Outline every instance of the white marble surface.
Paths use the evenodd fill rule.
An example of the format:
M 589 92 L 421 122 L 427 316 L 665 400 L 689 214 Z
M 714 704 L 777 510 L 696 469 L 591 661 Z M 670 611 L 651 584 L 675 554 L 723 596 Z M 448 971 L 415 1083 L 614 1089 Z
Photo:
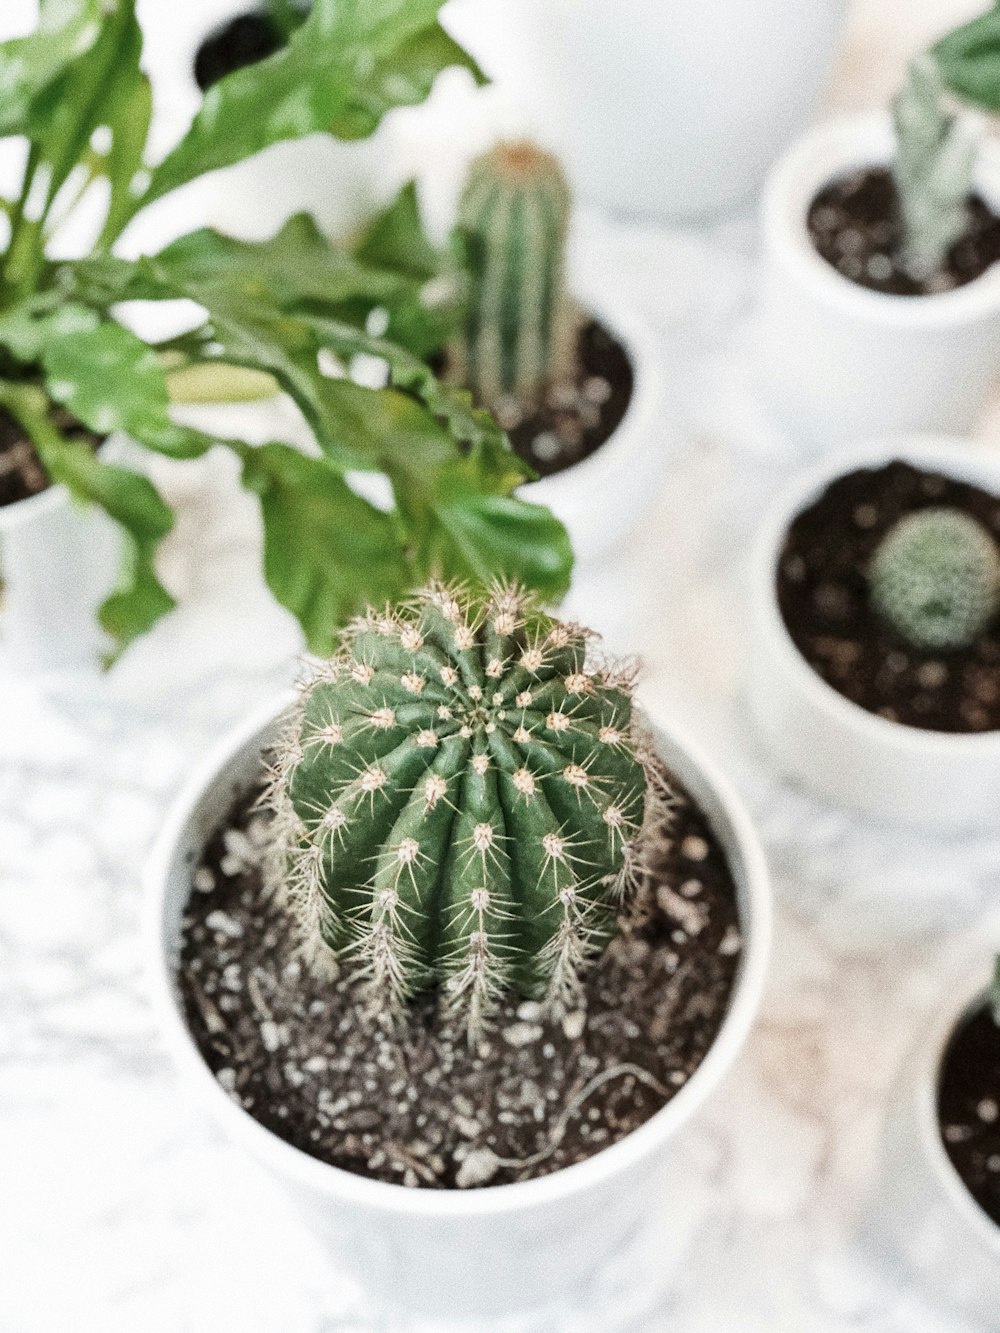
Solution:
M 855 1220 L 867 1197 L 885 1099 L 905 1053 L 940 1005 L 959 960 L 1000 940 L 1000 845 L 996 829 L 953 843 L 868 827 L 776 784 L 750 732 L 737 689 L 744 636 L 738 579 L 759 507 L 797 462 L 792 446 L 773 433 L 754 402 L 747 351 L 752 340 L 753 224 L 743 219 L 699 232 L 615 227 L 584 219 L 578 248 L 585 262 L 606 264 L 661 330 L 664 367 L 677 389 L 668 475 L 653 517 L 619 559 L 574 593 L 575 607 L 607 631 L 612 644 L 645 655 L 647 704 L 678 717 L 723 760 L 749 803 L 770 856 L 779 910 L 774 962 L 762 1019 L 742 1060 L 684 1144 L 689 1189 L 680 1201 L 690 1239 L 665 1300 L 645 1308 L 646 1274 L 637 1274 L 634 1293 L 596 1319 L 573 1311 L 536 1329 L 727 1333 L 996 1333 L 941 1305 L 905 1262 L 876 1264 L 852 1244 Z M 292 675 L 297 629 L 269 600 L 256 571 L 257 523 L 222 460 L 165 473 L 184 515 L 168 556 L 168 576 L 185 603 L 107 679 L 21 680 L 0 661 L 0 1325 L 2 1333 L 175 1331 L 365 1333 L 397 1328 L 331 1265 L 270 1182 L 186 1103 L 157 1041 L 141 978 L 139 866 L 167 802 L 208 742 Z M 898 69 L 907 46 L 975 3 L 923 0 L 917 19 L 903 0 L 857 4 L 834 95 L 839 105 L 864 105 Z

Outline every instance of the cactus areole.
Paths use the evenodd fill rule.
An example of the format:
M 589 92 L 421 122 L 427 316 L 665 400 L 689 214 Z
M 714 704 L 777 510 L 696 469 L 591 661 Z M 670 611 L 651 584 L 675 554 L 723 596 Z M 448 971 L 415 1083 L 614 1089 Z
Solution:
M 299 919 L 307 954 L 316 964 L 355 967 L 385 1005 L 396 1005 L 432 986 L 467 1012 L 470 1030 L 478 1028 L 508 989 L 562 1008 L 575 1000 L 582 971 L 612 936 L 636 866 L 646 807 L 660 799 L 647 779 L 644 744 L 638 738 L 627 674 L 587 665 L 587 633 L 550 618 L 516 587 L 477 596 L 438 586 L 422 593 L 410 605 L 357 621 L 344 636 L 342 650 L 307 686 L 276 766 L 273 788 L 280 858 L 274 873 Z

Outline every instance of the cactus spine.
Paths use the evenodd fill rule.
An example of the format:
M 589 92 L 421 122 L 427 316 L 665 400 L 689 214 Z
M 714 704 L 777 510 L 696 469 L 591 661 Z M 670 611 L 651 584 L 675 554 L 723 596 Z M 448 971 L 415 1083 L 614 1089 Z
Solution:
M 924 650 L 962 649 L 971 646 L 1000 611 L 1000 552 L 991 534 L 970 515 L 955 509 L 938 507 L 919 510 L 899 520 L 885 536 L 875 554 L 868 574 L 873 606 L 913 647 Z
M 572 198 L 558 160 L 527 142 L 499 144 L 472 164 L 460 203 L 458 224 L 464 240 L 469 287 L 465 327 L 452 352 L 453 371 L 485 407 L 495 409 L 509 399 L 524 411 L 535 406 L 547 385 L 567 378 L 573 373 L 577 320 L 564 286 L 565 246 Z
M 926 55 L 912 62 L 906 83 L 892 104 L 897 138 L 897 154 L 893 169 L 903 225 L 903 260 L 914 279 L 925 279 L 941 268 L 951 247 L 961 236 L 968 222 L 967 205 L 972 186 L 972 176 L 976 154 L 976 140 L 965 121 L 947 112 L 944 105 L 945 87 L 935 62 Z
M 505 991 L 545 1000 L 558 1012 L 576 1002 L 582 970 L 609 940 L 640 868 L 644 811 L 662 829 L 664 787 L 637 733 L 628 678 L 612 671 L 587 669 L 587 633 L 549 618 L 518 588 L 497 588 L 487 598 L 437 586 L 420 594 L 412 604 L 358 621 L 345 633 L 342 652 L 307 686 L 276 765 L 272 796 L 281 857 L 276 872 L 299 918 L 307 953 L 319 965 L 347 964 L 364 977 L 381 1004 L 392 1007 L 433 986 L 465 1012 L 470 1032 L 479 1029 Z

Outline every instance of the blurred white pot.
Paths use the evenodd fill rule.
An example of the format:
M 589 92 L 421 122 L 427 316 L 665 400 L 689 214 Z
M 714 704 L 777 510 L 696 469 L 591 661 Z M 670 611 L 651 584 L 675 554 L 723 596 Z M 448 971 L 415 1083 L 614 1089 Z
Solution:
M 893 296 L 872 291 L 839 274 L 815 249 L 807 227 L 808 210 L 819 192 L 834 179 L 861 168 L 889 164 L 895 151 L 895 138 L 888 115 L 840 118 L 822 125 L 800 140 L 774 168 L 765 191 L 762 216 L 765 258 L 760 327 L 760 369 L 766 396 L 780 422 L 811 446 L 843 446 L 862 439 L 903 431 L 967 433 L 1000 371 L 1000 263 L 961 289 L 926 297 Z M 981 149 L 975 184 L 985 199 L 1000 209 L 1000 147 L 987 140 Z
M 583 566 L 601 560 L 629 536 L 657 499 L 660 482 L 673 445 L 673 424 L 665 419 L 665 398 L 661 351 L 653 332 L 637 313 L 619 304 L 605 292 L 588 292 L 586 286 L 578 290 L 583 308 L 620 341 L 629 358 L 633 374 L 632 396 L 625 414 L 612 436 L 595 452 L 572 467 L 520 488 L 524 500 L 548 506 L 567 528 L 578 565 Z
M 611 6 L 588 0 L 454 0 L 446 12 L 448 25 L 495 76 L 508 103 L 523 105 L 525 127 L 563 156 L 580 199 L 612 210 L 675 217 L 715 212 L 745 202 L 758 190 L 773 159 L 810 116 L 831 62 L 845 4 L 843 0 L 625 0 Z
M 889 1103 L 880 1163 L 865 1225 L 874 1241 L 901 1256 L 934 1297 L 984 1330 L 997 1328 L 998 1294 L 1000 1290 L 1000 1229 L 973 1198 L 948 1156 L 942 1140 L 937 1111 L 942 1066 L 949 1044 L 960 1027 L 989 1001 L 981 979 L 973 988 L 967 984 L 948 994 L 944 1019 L 929 1035 L 924 1032 L 896 1084 Z
M 746 681 L 749 701 L 779 772 L 822 796 L 863 815 L 931 828 L 998 827 L 1000 774 L 1000 731 L 972 734 L 953 734 L 910 727 L 876 716 L 840 694 L 817 674 L 794 645 L 782 618 L 776 595 L 777 564 L 791 523 L 839 477 L 862 467 L 878 468 L 896 460 L 961 479 L 1000 496 L 1000 456 L 948 438 L 934 441 L 901 438 L 880 443 L 850 457 L 829 461 L 795 480 L 773 507 L 762 526 L 753 550 L 749 594 L 749 646 Z
M 115 586 L 121 553 L 119 531 L 101 510 L 75 502 L 65 488 L 58 484 L 34 496 L 0 508 L 0 645 L 17 668 L 36 672 L 83 666 L 96 666 L 108 642 L 96 619 L 97 609 Z
M 208 759 L 176 802 L 152 854 L 145 880 L 149 902 L 148 971 L 159 1022 L 173 1059 L 202 1106 L 241 1144 L 282 1180 L 336 1260 L 349 1267 L 380 1306 L 458 1318 L 489 1317 L 542 1306 L 569 1296 L 584 1303 L 596 1298 L 601 1271 L 616 1256 L 630 1253 L 657 1212 L 669 1214 L 669 1185 L 673 1144 L 733 1063 L 746 1038 L 760 1001 L 770 937 L 770 901 L 766 867 L 757 839 L 735 794 L 706 760 L 672 732 L 657 731 L 659 751 L 705 812 L 727 855 L 736 882 L 744 948 L 729 1011 L 709 1054 L 677 1096 L 638 1131 L 583 1163 L 528 1182 L 462 1191 L 411 1189 L 372 1180 L 328 1165 L 287 1144 L 255 1121 L 225 1093 L 198 1053 L 184 1022 L 175 976 L 181 919 L 191 886 L 191 868 L 238 792 L 260 780 L 262 749 L 273 742 L 289 698 L 249 721 Z M 669 1216 L 663 1242 L 663 1264 L 671 1260 Z

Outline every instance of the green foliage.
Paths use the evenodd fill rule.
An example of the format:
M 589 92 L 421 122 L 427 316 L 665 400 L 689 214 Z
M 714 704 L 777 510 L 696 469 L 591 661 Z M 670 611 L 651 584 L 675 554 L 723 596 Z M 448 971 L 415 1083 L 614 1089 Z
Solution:
M 994 5 L 987 12 L 949 33 L 934 46 L 932 52 L 944 81 L 950 89 L 963 98 L 992 112 L 1000 112 L 1000 5 Z
M 922 509 L 899 520 L 884 538 L 874 556 L 868 576 L 873 605 L 907 642 L 919 650 L 954 650 L 969 647 L 989 625 L 1000 609 L 1000 552 L 992 535 L 974 519 L 961 511 L 942 507 Z
M 437 23 L 442 0 L 316 0 L 305 17 L 283 3 L 289 40 L 281 52 L 223 79 L 208 91 L 185 137 L 157 164 L 146 158 L 152 103 L 133 0 L 42 0 L 37 32 L 0 45 L 0 136 L 20 136 L 29 143 L 21 192 L 2 204 L 10 220 L 10 243 L 0 258 L 0 403 L 34 443 L 51 478 L 110 513 L 128 535 L 128 568 L 101 616 L 121 649 L 172 605 L 154 572 L 155 549 L 171 517 L 148 480 L 107 463 L 59 429 L 65 412 L 100 436 L 122 431 L 149 448 L 176 458 L 196 458 L 217 441 L 171 419 L 171 392 L 192 401 L 285 390 L 295 401 L 315 433 L 317 457 L 305 457 L 276 440 L 256 451 L 238 440 L 218 440 L 240 456 L 245 486 L 260 498 L 265 530 L 265 571 L 274 595 L 300 619 L 311 647 L 328 652 L 337 628 L 372 601 L 397 595 L 429 576 L 518 576 L 552 597 L 566 590 L 571 560 L 566 534 L 549 514 L 514 497 L 516 487 L 531 476 L 490 417 L 473 409 L 469 396 L 439 383 L 424 361 L 454 330 L 460 309 L 446 263 L 421 235 L 413 190 L 405 190 L 352 250 L 325 239 L 310 217 L 295 216 L 270 240 L 249 244 L 202 229 L 134 262 L 117 257 L 112 249 L 129 222 L 147 205 L 205 172 L 228 166 L 272 144 L 321 131 L 349 140 L 371 134 L 387 111 L 424 99 L 438 71 L 452 64 L 480 73 Z M 192 299 L 203 311 L 200 324 L 152 347 L 117 320 L 118 302 Z M 61 227 L 98 185 L 103 188 L 107 211 L 93 253 L 78 262 L 56 262 L 50 256 Z M 344 474 L 357 469 L 387 474 L 398 499 L 386 514 L 352 492 Z M 362 389 L 348 377 L 358 356 L 382 361 L 388 382 L 384 390 Z
M 935 62 L 922 56 L 911 63 L 906 84 L 892 103 L 897 140 L 897 152 L 893 167 L 904 231 L 903 251 L 906 264 L 915 277 L 924 278 L 938 271 L 968 224 L 968 204 L 977 149 L 976 140 L 964 122 L 944 109 L 944 85 Z
M 551 619 L 516 585 L 496 585 L 489 595 L 436 584 L 408 603 L 369 613 L 343 633 L 338 653 L 306 687 L 279 753 L 271 797 L 277 832 L 273 877 L 298 915 L 307 955 L 327 970 L 342 961 L 366 978 L 380 1004 L 394 1006 L 435 985 L 477 1030 L 508 988 L 563 1009 L 576 1003 L 582 970 L 610 939 L 638 863 L 644 817 L 665 794 L 648 779 L 628 681 L 619 671 L 587 667 L 587 632 Z
M 569 189 L 558 160 L 528 143 L 501 143 L 472 164 L 459 207 L 459 226 L 469 287 L 464 328 L 452 351 L 454 375 L 472 389 L 478 401 L 497 409 L 510 399 L 523 410 L 534 406 L 547 384 L 566 378 L 572 373 L 577 319 L 564 287 L 565 250 L 571 203 Z

